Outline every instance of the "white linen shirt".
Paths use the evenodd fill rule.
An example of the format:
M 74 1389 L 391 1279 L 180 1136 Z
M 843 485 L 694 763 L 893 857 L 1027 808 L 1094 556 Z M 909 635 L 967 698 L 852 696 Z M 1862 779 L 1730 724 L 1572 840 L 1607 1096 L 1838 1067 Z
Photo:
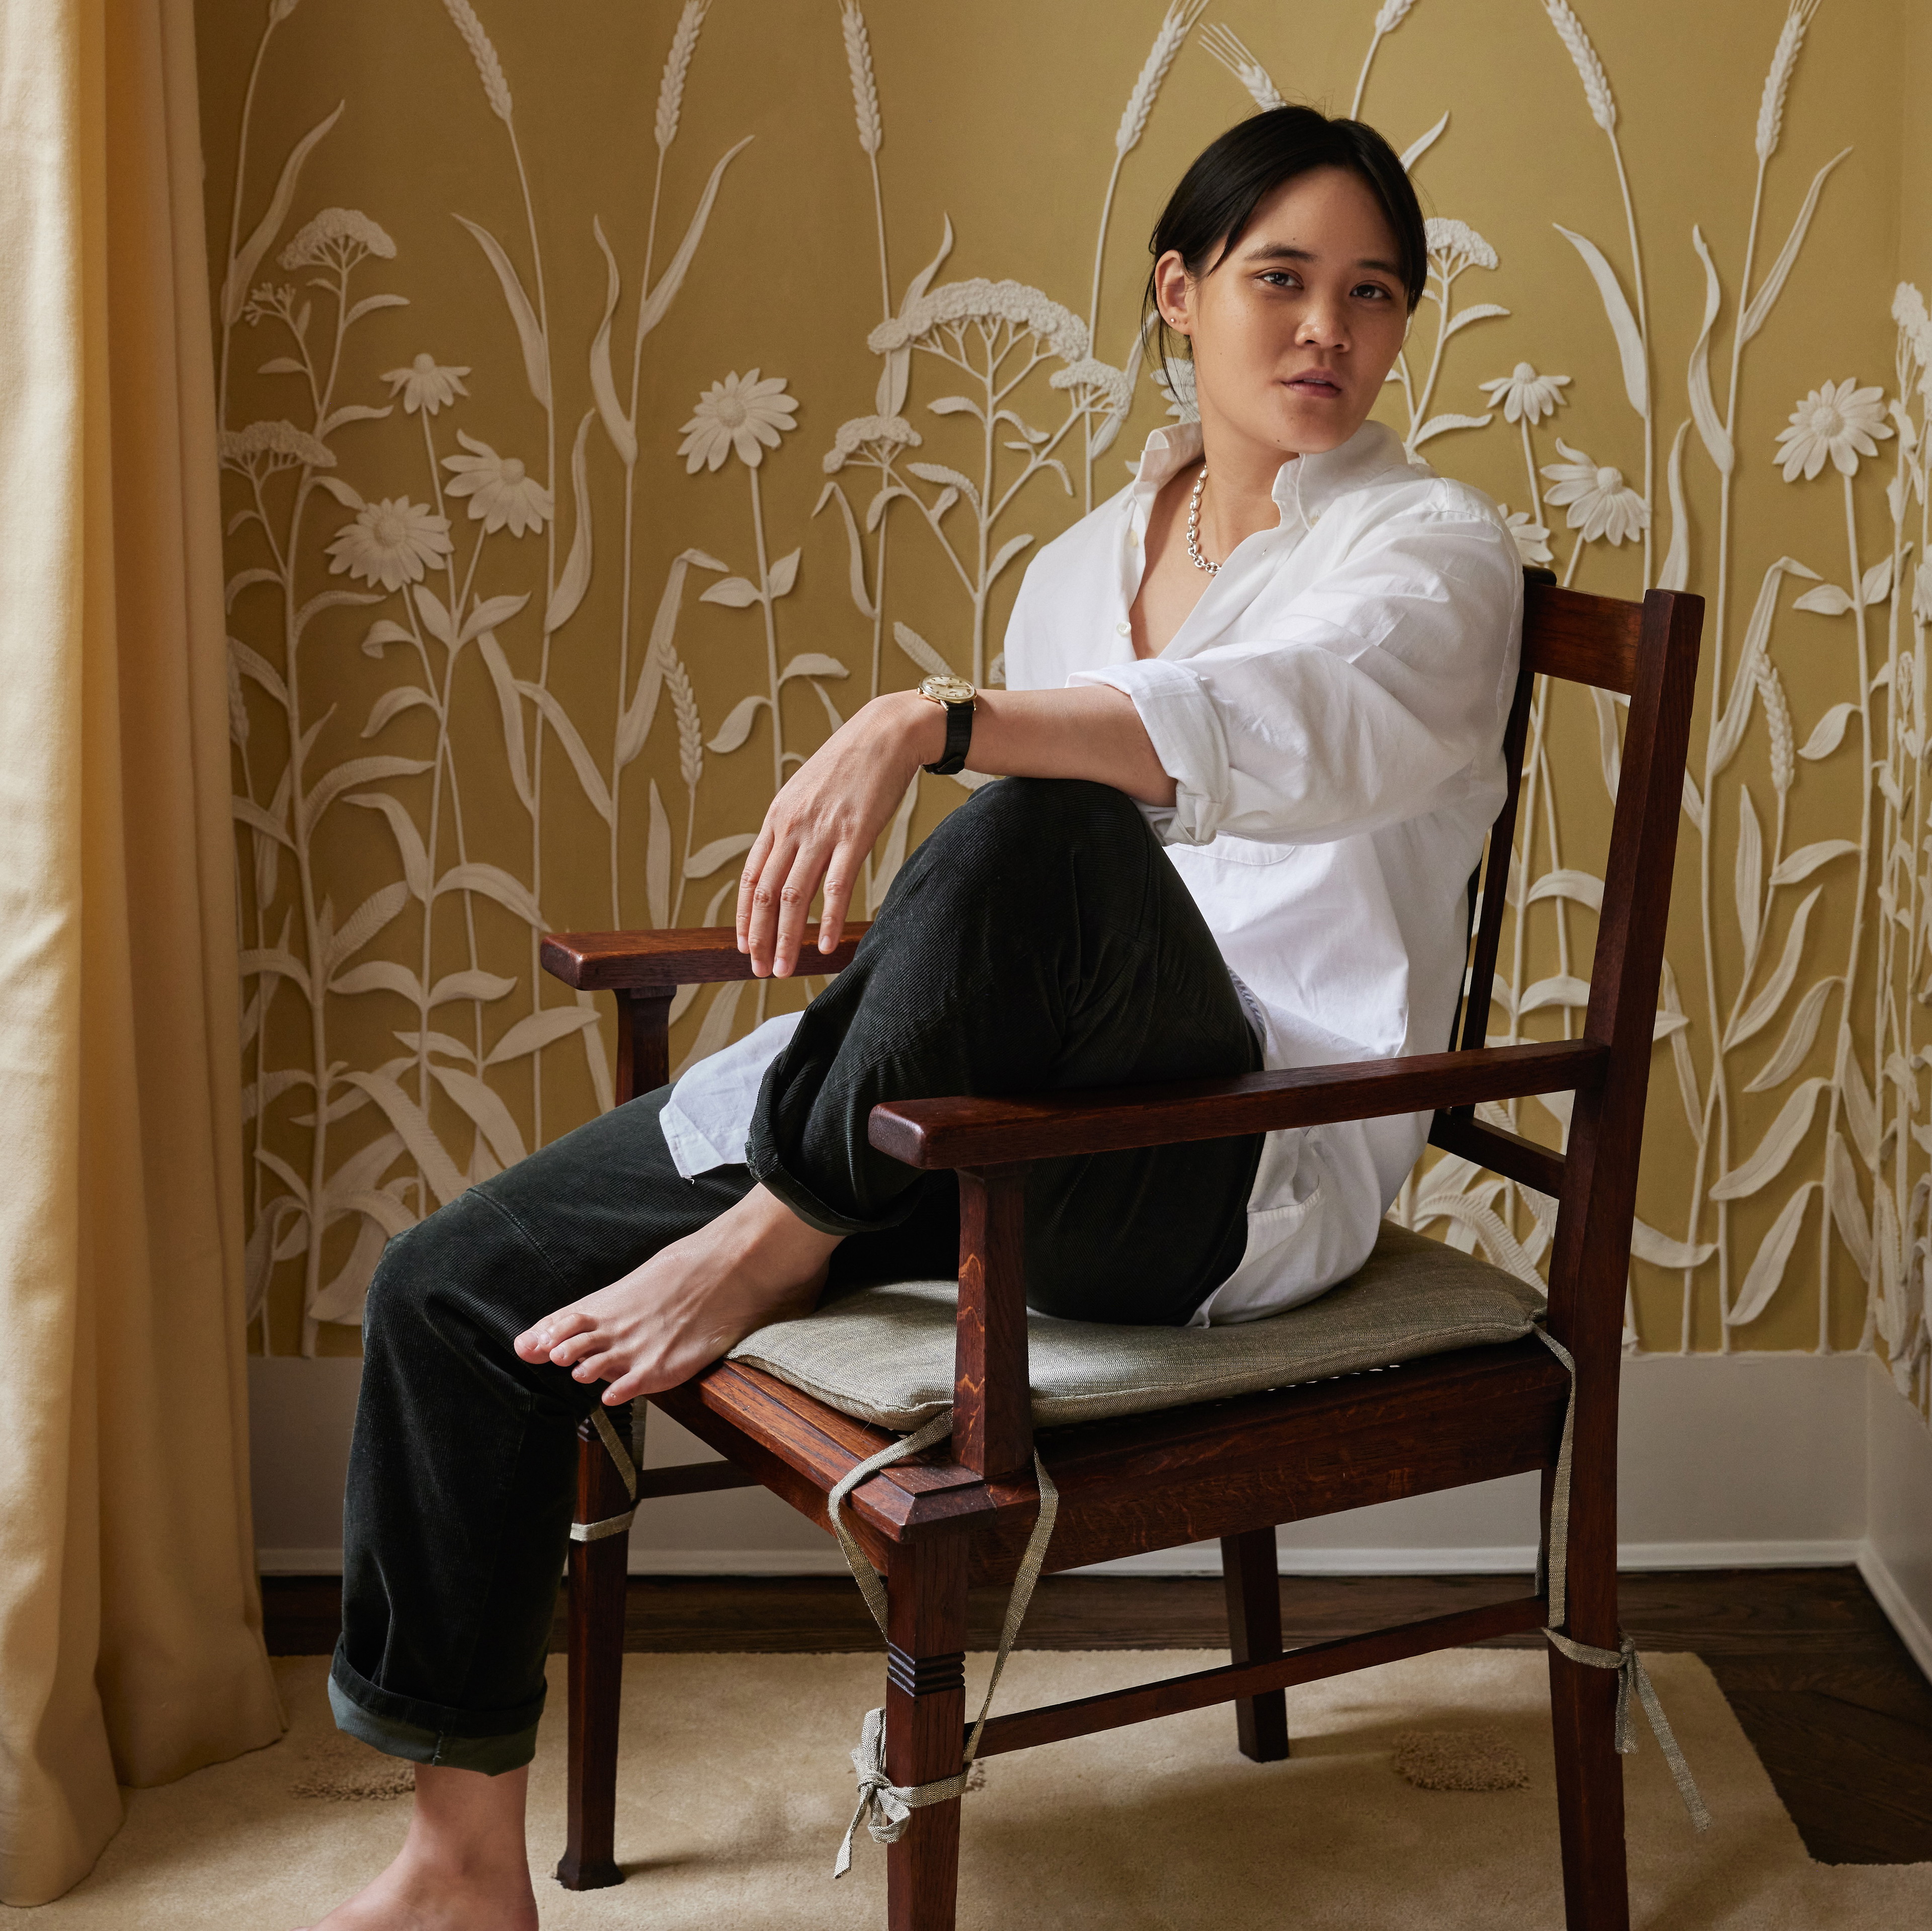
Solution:
M 1201 452 L 1198 424 L 1155 431 L 1128 487 L 1042 550 L 1028 570 L 1005 637 L 1006 685 L 1016 690 L 1105 682 L 1130 697 L 1178 795 L 1172 808 L 1144 807 L 1262 1026 L 1264 1066 L 1298 1067 L 1447 1049 L 1465 961 L 1466 883 L 1504 793 L 1501 741 L 1516 670 L 1523 580 L 1515 543 L 1487 497 L 1405 457 L 1400 439 L 1372 421 L 1336 450 L 1284 463 L 1273 489 L 1280 523 L 1239 544 L 1160 656 L 1136 658 L 1128 615 L 1140 586 L 1149 514 L 1160 487 Z M 1193 1318 L 1198 1326 L 1255 1319 L 1312 1298 L 1356 1271 L 1373 1246 L 1379 1222 L 1424 1145 L 1430 1116 L 1418 1114 L 1267 1134 L 1249 1203 L 1243 1260 Z M 797 1023 L 787 1015 L 686 1072 L 660 1116 L 674 1162 L 686 1176 L 742 1158 L 761 1078 Z

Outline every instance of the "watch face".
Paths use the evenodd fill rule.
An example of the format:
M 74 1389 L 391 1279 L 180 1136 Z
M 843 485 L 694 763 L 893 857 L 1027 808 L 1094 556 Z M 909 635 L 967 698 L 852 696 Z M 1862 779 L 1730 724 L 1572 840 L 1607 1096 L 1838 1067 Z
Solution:
M 919 687 L 921 695 L 943 703 L 965 702 L 976 697 L 976 688 L 971 683 L 958 676 L 949 675 L 932 675 L 925 679 Z

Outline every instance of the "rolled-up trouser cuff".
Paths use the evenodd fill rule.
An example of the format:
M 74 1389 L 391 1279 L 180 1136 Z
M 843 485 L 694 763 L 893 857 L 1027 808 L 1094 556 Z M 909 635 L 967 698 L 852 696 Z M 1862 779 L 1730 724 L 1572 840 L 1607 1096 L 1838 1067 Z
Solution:
M 333 1660 L 328 1687 L 330 1705 L 338 1729 L 389 1756 L 430 1766 L 465 1769 L 494 1777 L 520 1768 L 533 1759 L 542 1696 L 519 1708 L 487 1712 L 447 1710 L 382 1690 L 356 1672 L 338 1650 Z

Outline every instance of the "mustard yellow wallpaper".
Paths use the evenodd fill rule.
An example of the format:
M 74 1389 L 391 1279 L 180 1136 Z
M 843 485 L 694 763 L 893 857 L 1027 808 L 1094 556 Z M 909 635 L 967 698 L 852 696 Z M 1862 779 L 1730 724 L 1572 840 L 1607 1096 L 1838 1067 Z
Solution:
M 272 1352 L 352 1350 L 364 1287 L 386 1236 L 610 1102 L 610 1018 L 537 973 L 542 929 L 716 922 L 772 790 L 854 706 L 940 665 L 997 682 L 1003 622 L 1030 553 L 1120 483 L 1147 430 L 1190 406 L 1185 368 L 1157 366 L 1136 325 L 1150 221 L 1186 161 L 1232 119 L 1285 97 L 1360 112 L 1402 149 L 1432 217 L 1430 286 L 1382 412 L 1424 457 L 1504 501 L 1525 558 L 1601 592 L 1689 586 L 1710 604 L 1628 1312 L 1633 1344 L 1652 1351 L 1876 1348 L 1922 1412 L 1928 1400 L 1927 980 L 1925 431 L 1929 286 L 1924 25 L 1901 0 L 202 0 L 202 91 L 224 417 L 256 1332 Z M 1498 1038 L 1562 1033 L 1580 1016 L 1622 721 L 1617 706 L 1570 691 L 1538 704 Z M 1402 1217 L 1533 1275 L 1550 1243 L 1547 1202 L 1445 1159 L 1404 1189 Z M 674 1063 L 706 1053 L 806 988 L 688 991 L 678 1009 Z M 873 858 L 868 902 L 962 789 L 924 778 Z M 1528 1102 L 1518 1123 L 1556 1140 L 1562 1111 Z

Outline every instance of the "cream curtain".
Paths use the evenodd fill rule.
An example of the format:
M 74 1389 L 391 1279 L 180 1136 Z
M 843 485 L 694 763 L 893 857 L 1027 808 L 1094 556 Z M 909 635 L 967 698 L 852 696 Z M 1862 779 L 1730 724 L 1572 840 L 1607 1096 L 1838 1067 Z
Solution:
M 192 9 L 189 0 L 0 0 L 0 1900 L 26 1905 L 52 1898 L 83 1876 L 121 1821 L 118 1782 L 150 1785 L 274 1740 L 283 1724 L 262 1644 L 248 1511 L 242 1306 L 241 1146 L 225 655 Z

